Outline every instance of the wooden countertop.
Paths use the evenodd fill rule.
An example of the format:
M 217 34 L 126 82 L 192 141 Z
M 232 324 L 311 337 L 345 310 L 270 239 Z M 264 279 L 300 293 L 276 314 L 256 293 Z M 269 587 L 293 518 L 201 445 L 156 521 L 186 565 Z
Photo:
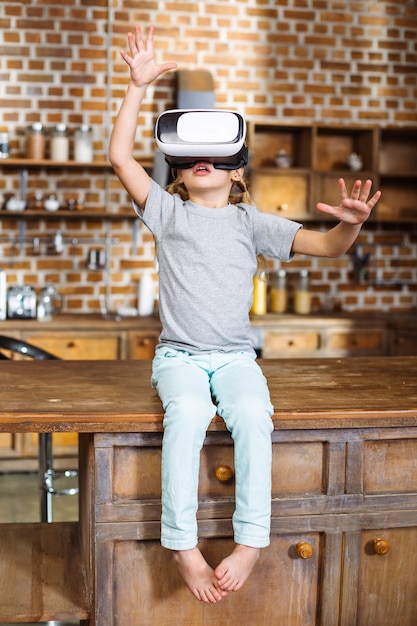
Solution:
M 59 313 L 48 321 L 9 319 L 1 322 L 1 334 L 29 331 L 46 331 L 50 329 L 56 331 L 75 330 L 84 330 L 88 331 L 95 330 L 159 330 L 161 326 L 158 315 L 125 317 L 117 320 L 111 319 L 106 320 L 99 314 L 81 314 Z M 362 312 L 358 313 L 339 312 L 326 314 L 322 313 L 315 313 L 308 315 L 283 314 L 269 313 L 259 316 L 251 315 L 251 324 L 255 327 L 267 327 L 278 323 L 305 326 L 317 325 L 326 327 L 330 324 L 364 325 L 368 326 L 377 324 L 397 328 L 417 328 L 417 312 L 401 313 Z
M 157 432 L 162 430 L 162 407 L 156 392 L 150 387 L 151 361 L 0 361 L 1 398 L 0 407 L 0 432 L 36 432 L 59 431 L 96 432 Z M 417 426 L 417 357 L 355 357 L 340 359 L 275 359 L 258 361 L 268 379 L 275 411 L 274 420 L 276 429 L 389 427 L 398 426 Z M 220 418 L 214 418 L 210 430 L 224 430 L 224 424 Z
M 56 331 L 99 330 L 140 330 L 151 329 L 159 330 L 161 326 L 158 315 L 130 317 L 116 319 L 105 319 L 99 314 L 73 314 L 61 313 L 56 315 L 50 320 L 46 321 L 13 319 L 9 319 L 1 322 L 0 329 L 0 334 L 9 334 L 9 332 L 44 331 L 52 330 Z

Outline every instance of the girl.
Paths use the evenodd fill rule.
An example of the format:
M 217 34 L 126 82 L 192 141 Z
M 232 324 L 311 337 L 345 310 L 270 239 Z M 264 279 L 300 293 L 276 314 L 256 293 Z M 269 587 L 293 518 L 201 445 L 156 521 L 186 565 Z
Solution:
M 317 209 L 339 218 L 340 222 L 326 233 L 309 231 L 292 221 L 261 212 L 251 205 L 244 178 L 243 167 L 234 170 L 223 169 L 207 160 L 198 160 L 177 171 L 177 178 L 169 193 L 155 183 L 133 156 L 137 119 L 147 87 L 161 74 L 176 67 L 174 62 L 156 64 L 153 50 L 153 28 L 150 29 L 145 43 L 138 25 L 133 33 L 128 34 L 129 54 L 122 50 L 120 54 L 130 69 L 130 81 L 112 132 L 109 155 L 113 168 L 134 202 L 136 212 L 153 234 L 157 245 L 162 332 L 153 362 L 152 383 L 157 390 L 164 407 L 164 433 L 162 451 L 162 501 L 161 544 L 172 551 L 184 581 L 197 599 L 213 603 L 242 587 L 258 559 L 260 549 L 269 545 L 271 488 L 271 436 L 273 411 L 266 382 L 251 344 L 249 316 L 257 254 L 288 262 L 295 253 L 331 257 L 344 254 L 351 246 L 380 196 L 378 191 L 368 200 L 372 181 L 356 181 L 349 198 L 343 179 L 339 181 L 341 201 L 337 208 L 319 202 Z M 233 518 L 235 549 L 213 571 L 198 548 L 196 513 L 197 509 L 199 458 L 208 425 L 216 413 L 222 417 L 233 438 L 235 451 L 236 503 Z

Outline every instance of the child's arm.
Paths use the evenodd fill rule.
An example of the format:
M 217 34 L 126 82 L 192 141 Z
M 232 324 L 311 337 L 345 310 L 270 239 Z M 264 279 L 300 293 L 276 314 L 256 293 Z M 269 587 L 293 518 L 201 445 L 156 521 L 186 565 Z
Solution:
M 134 34 L 128 32 L 128 39 L 130 55 L 124 51 L 119 52 L 130 69 L 130 81 L 123 101 L 115 122 L 110 140 L 109 153 L 109 158 L 115 172 L 125 188 L 139 206 L 144 207 L 150 189 L 151 179 L 141 165 L 134 159 L 133 154 L 137 123 L 141 105 L 148 85 L 164 72 L 175 68 L 176 64 L 172 62 L 157 65 L 154 58 L 153 43 L 154 28 L 150 27 L 145 45 L 142 39 L 140 27 L 136 25 Z
M 341 198 L 340 205 L 335 207 L 321 203 L 317 204 L 317 209 L 325 213 L 336 216 L 340 221 L 335 227 L 324 233 L 300 228 L 294 239 L 293 246 L 293 252 L 314 256 L 327 257 L 336 257 L 346 253 L 356 239 L 364 222 L 368 219 L 372 209 L 380 198 L 382 192 L 378 191 L 368 200 L 372 184 L 370 180 L 366 181 L 363 187 L 361 181 L 357 180 L 352 189 L 351 198 L 348 197 L 344 180 L 340 178 L 339 185 Z

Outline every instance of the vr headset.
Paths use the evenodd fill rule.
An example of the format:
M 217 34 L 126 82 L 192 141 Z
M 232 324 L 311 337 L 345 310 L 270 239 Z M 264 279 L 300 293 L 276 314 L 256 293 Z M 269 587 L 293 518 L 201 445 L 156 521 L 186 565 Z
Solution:
M 217 169 L 233 170 L 245 166 L 248 161 L 248 149 L 244 143 L 246 134 L 246 123 L 244 117 L 237 112 L 229 110 L 205 109 L 200 110 L 176 109 L 163 112 L 157 120 L 155 128 L 155 137 L 158 147 L 165 156 L 166 162 L 174 169 L 189 169 L 198 161 L 208 161 Z

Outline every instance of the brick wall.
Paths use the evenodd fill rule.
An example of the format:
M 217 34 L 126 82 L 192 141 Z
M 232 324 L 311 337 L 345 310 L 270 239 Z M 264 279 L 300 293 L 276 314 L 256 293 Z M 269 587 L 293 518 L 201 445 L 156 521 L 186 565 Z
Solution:
M 344 124 L 417 125 L 417 3 L 413 0 L 369 0 L 345 2 L 337 0 L 226 0 L 207 1 L 117 0 L 3 0 L 0 6 L 0 124 L 8 126 L 13 156 L 25 155 L 25 128 L 34 121 L 42 121 L 47 128 L 63 120 L 71 129 L 85 122 L 93 127 L 95 157 L 105 157 L 111 125 L 121 101 L 129 75 L 117 51 L 126 45 L 126 32 L 136 23 L 157 28 L 156 48 L 159 59 L 175 60 L 181 68 L 208 68 L 215 79 L 216 105 L 240 109 L 249 119 L 273 119 L 328 122 Z M 15 219 L 0 220 L 0 265 L 7 269 L 10 284 L 23 282 L 40 286 L 50 279 L 66 293 L 66 309 L 77 312 L 97 310 L 99 294 L 107 294 L 110 306 L 135 304 L 136 282 L 153 263 L 153 241 L 144 228 L 139 229 L 137 249 L 132 248 L 132 222 L 124 219 L 105 222 L 85 220 L 81 219 L 27 221 L 24 246 L 16 243 L 19 222 Z M 295 259 L 291 271 L 302 265 L 311 268 L 317 308 L 328 304 L 329 280 L 337 287 L 340 304 L 347 309 L 416 308 L 417 258 L 417 228 L 397 225 L 394 230 L 371 225 L 364 230 L 358 252 L 372 251 L 367 285 L 353 283 L 351 256 L 333 261 Z M 104 208 L 111 213 L 130 211 L 128 198 L 109 172 L 68 173 L 42 171 L 29 173 L 28 192 L 56 193 L 63 202 L 75 194 L 83 199 L 87 211 Z M 149 90 L 139 121 L 143 131 L 137 136 L 136 151 L 139 156 L 152 154 L 153 123 L 158 114 L 176 103 L 176 75 L 171 72 Z M 67 241 L 64 254 L 58 257 L 45 254 L 46 242 L 39 256 L 33 254 L 33 237 L 44 242 L 59 228 Z M 86 261 L 89 248 L 104 246 L 108 245 L 110 273 L 87 271 Z M 0 194 L 19 191 L 18 171 L 0 177 Z

